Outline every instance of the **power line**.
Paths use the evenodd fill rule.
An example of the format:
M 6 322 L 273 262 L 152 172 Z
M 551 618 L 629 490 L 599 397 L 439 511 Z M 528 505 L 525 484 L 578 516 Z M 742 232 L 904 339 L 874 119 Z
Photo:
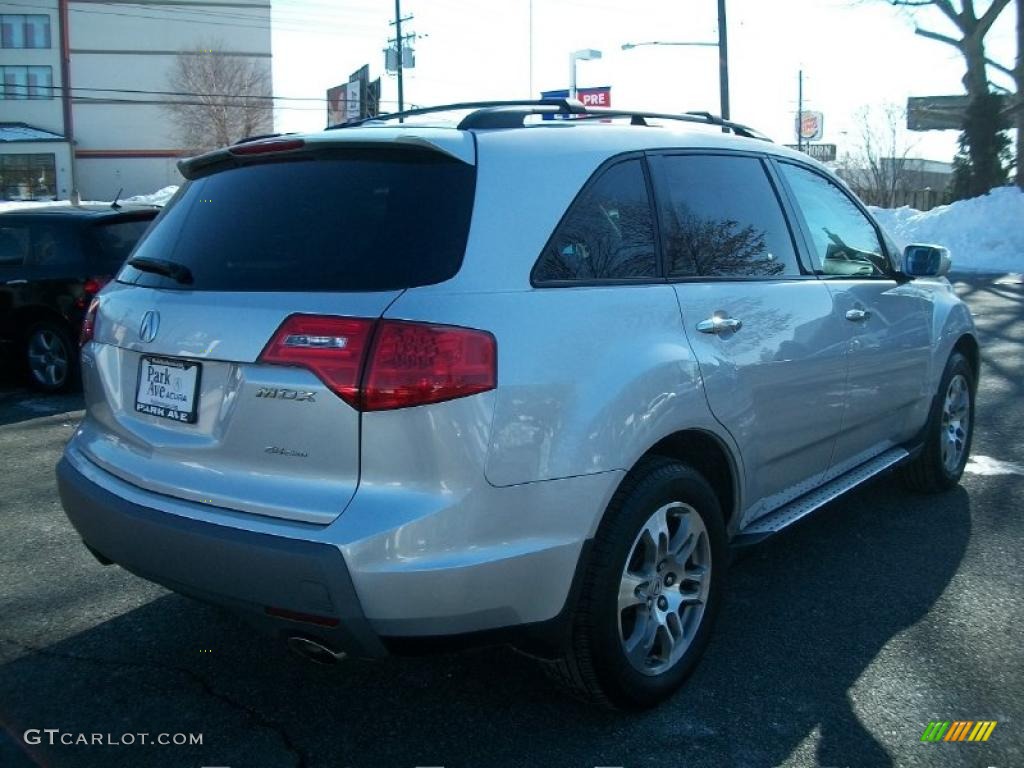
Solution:
M 310 102 L 308 101 L 326 102 L 331 101 L 325 97 L 310 97 L 288 96 L 223 94 L 194 92 L 133 89 L 98 88 L 79 86 L 71 86 L 68 90 L 73 92 L 80 91 L 144 95 L 168 95 L 168 96 L 254 99 Z M 44 86 L 11 84 L 0 85 L 0 91 L 8 89 L 62 91 L 66 90 L 66 86 L 56 85 Z M 397 103 L 392 100 L 383 100 L 384 103 Z M 181 103 L 169 101 L 166 103 Z M 74 99 L 78 97 L 73 94 Z

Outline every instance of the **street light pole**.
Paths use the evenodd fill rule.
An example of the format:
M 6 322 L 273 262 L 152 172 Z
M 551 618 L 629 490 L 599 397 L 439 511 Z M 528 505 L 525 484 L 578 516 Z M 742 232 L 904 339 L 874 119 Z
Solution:
M 575 99 L 577 96 L 577 82 L 576 67 L 577 61 L 584 60 L 586 61 L 602 59 L 602 55 L 601 51 L 593 49 L 583 49 L 575 51 L 570 54 L 570 75 L 569 98 Z
M 728 120 L 730 116 L 729 79 L 728 60 L 728 44 L 726 10 L 726 0 L 718 0 L 718 38 L 719 60 L 720 100 L 721 118 Z

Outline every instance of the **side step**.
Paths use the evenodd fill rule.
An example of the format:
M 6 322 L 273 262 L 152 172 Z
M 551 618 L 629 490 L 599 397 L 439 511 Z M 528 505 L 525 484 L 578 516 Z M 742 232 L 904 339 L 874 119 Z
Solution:
M 848 472 L 770 513 L 757 519 L 737 533 L 731 542 L 732 546 L 745 546 L 756 543 L 800 520 L 838 497 L 869 479 L 895 466 L 909 457 L 910 453 L 903 448 L 892 448 Z

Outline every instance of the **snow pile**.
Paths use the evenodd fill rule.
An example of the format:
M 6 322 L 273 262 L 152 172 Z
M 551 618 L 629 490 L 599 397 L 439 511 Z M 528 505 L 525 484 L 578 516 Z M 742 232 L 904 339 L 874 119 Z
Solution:
M 163 188 L 153 193 L 145 195 L 139 195 L 127 198 L 121 201 L 125 204 L 134 205 L 143 205 L 164 206 L 175 193 L 178 189 L 178 186 L 172 185 Z
M 154 193 L 121 199 L 119 203 L 129 205 L 141 205 L 164 206 L 177 190 L 177 186 L 172 185 L 163 188 Z M 67 200 L 58 201 L 20 201 L 0 202 L 0 212 L 29 208 L 69 205 Z M 112 201 L 82 201 L 81 205 L 90 205 L 109 206 Z
M 1024 272 L 1024 194 L 1017 187 L 1000 187 L 983 196 L 960 201 L 924 212 L 905 206 L 897 209 L 871 208 L 873 214 L 901 248 L 910 243 L 938 244 L 947 247 L 951 254 L 954 271 L 988 272 L 995 273 Z

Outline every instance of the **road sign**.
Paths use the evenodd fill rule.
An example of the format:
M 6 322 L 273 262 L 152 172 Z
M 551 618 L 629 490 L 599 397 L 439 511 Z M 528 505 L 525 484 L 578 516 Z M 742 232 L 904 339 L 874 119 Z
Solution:
M 837 146 L 834 144 L 816 144 L 804 143 L 802 146 L 795 144 L 786 145 L 788 148 L 801 151 L 820 162 L 831 162 L 836 160 L 837 154 Z
M 914 131 L 941 130 L 959 130 L 963 128 L 964 117 L 969 101 L 966 95 L 949 96 L 909 97 L 907 103 L 907 129 Z
M 823 113 L 816 111 L 803 111 L 798 117 L 796 123 L 796 136 L 804 141 L 819 141 L 823 135 Z
M 367 64 L 352 73 L 347 83 L 328 89 L 327 93 L 328 111 L 328 125 L 336 125 L 378 114 L 379 105 L 379 79 L 375 93 L 369 80 L 369 69 Z

